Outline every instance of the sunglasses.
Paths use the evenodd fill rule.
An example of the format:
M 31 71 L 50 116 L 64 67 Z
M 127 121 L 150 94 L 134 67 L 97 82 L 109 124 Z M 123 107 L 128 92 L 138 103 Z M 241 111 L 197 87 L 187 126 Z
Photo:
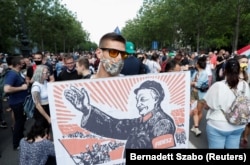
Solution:
M 115 58 L 120 54 L 122 58 L 122 59 L 126 59 L 128 56 L 126 52 L 125 51 L 115 50 L 117 49 L 105 48 L 99 48 L 104 51 L 108 51 L 109 52 L 109 56 L 113 58 Z

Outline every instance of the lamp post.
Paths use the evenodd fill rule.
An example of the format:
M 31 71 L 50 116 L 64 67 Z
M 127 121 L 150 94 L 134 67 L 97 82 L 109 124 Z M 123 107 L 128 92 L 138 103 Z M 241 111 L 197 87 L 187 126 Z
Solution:
M 29 48 L 30 41 L 28 40 L 27 31 L 25 20 L 24 8 L 22 4 L 21 4 L 19 8 L 20 19 L 21 23 L 21 35 L 22 33 L 20 41 L 21 43 L 21 49 L 20 47 L 21 52 L 24 57 L 28 57 L 30 54 L 30 46 Z

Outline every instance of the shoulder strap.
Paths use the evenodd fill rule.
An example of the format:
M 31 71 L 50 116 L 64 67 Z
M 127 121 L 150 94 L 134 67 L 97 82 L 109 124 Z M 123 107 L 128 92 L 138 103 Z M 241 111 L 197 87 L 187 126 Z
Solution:
M 243 82 L 243 88 L 242 93 L 244 96 L 245 93 L 246 85 L 244 81 Z

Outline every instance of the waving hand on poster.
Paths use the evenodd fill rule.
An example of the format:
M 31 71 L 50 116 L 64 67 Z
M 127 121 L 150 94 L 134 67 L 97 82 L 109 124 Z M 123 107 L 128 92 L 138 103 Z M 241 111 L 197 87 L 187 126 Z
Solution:
M 73 86 L 71 86 L 70 89 L 65 90 L 64 94 L 67 100 L 78 110 L 82 112 L 83 112 L 84 116 L 90 115 L 89 114 L 91 109 L 90 106 L 89 101 L 89 97 L 86 90 L 83 88 L 80 90 Z

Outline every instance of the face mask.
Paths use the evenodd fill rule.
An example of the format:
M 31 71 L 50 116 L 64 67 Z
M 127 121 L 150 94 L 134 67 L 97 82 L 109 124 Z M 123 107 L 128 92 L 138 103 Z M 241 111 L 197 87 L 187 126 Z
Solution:
M 99 62 L 102 62 L 103 65 L 105 70 L 111 75 L 114 76 L 118 75 L 122 69 L 124 64 L 123 60 L 119 60 L 121 61 L 115 63 L 113 62 L 109 59 L 103 59 Z
M 245 63 L 241 63 L 240 66 L 241 70 L 243 71 L 247 69 L 247 64 Z
M 36 65 L 41 65 L 42 63 L 42 61 L 34 61 Z

